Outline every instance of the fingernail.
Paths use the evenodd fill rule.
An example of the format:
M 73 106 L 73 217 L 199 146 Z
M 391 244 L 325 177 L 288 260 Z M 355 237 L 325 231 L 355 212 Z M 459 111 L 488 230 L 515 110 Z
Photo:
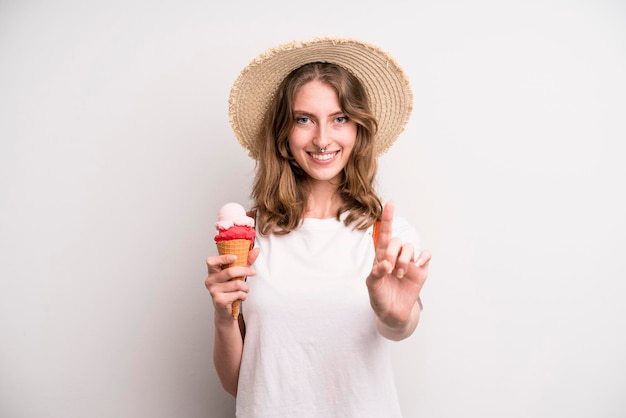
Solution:
M 397 270 L 396 277 L 400 279 L 403 278 L 403 277 L 405 273 L 404 269 L 401 269 L 401 268 Z

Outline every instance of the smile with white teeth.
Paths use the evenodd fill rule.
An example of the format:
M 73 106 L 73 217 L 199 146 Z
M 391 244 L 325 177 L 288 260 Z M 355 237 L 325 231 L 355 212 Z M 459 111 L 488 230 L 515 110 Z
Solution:
M 328 152 L 323 154 L 315 153 L 316 154 L 312 153 L 310 154 L 312 158 L 321 161 L 327 161 L 333 158 L 337 153 L 337 151 L 333 152 Z

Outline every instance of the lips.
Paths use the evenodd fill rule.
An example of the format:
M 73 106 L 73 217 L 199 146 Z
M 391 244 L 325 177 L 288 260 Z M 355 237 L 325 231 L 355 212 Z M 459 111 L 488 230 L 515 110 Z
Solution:
M 314 160 L 321 161 L 328 161 L 334 158 L 338 153 L 338 151 L 334 151 L 336 152 L 315 153 L 309 153 L 309 154 Z

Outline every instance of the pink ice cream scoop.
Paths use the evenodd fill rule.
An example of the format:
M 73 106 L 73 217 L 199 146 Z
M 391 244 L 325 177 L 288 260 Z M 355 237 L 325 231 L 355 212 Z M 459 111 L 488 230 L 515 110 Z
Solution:
M 227 203 L 220 208 L 218 215 L 218 221 L 216 224 L 217 233 L 214 238 L 216 242 L 238 239 L 246 239 L 253 243 L 255 235 L 255 220 L 247 215 L 243 206 L 237 203 Z

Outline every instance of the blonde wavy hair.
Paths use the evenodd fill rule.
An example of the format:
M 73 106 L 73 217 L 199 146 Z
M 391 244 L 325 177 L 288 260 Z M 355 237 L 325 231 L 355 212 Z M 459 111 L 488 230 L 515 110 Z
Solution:
M 377 128 L 377 122 L 371 111 L 367 95 L 359 80 L 343 68 L 334 64 L 316 62 L 303 65 L 290 73 L 280 85 L 266 115 L 262 131 L 256 140 L 259 153 L 251 195 L 259 232 L 264 235 L 271 233 L 280 235 L 289 233 L 300 225 L 307 207 L 307 197 L 310 190 L 307 174 L 297 164 L 289 149 L 288 138 L 295 122 L 294 107 L 295 95 L 300 87 L 313 80 L 318 80 L 333 88 L 337 93 L 340 106 L 347 117 L 357 124 L 356 142 L 337 189 L 343 202 L 336 214 L 337 221 L 344 212 L 349 212 L 344 222 L 347 226 L 353 223 L 356 229 L 366 229 L 382 216 L 382 202 L 375 189 L 375 182 L 378 165 L 375 153 L 374 138 Z

